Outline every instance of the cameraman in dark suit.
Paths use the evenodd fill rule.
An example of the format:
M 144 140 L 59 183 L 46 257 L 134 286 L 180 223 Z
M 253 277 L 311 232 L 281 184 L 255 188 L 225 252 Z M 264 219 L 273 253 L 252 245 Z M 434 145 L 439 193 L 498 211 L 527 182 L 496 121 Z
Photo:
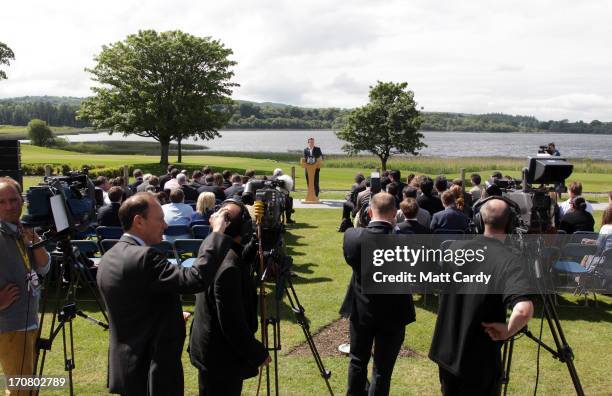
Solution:
M 371 198 L 369 209 L 371 220 L 366 228 L 350 228 L 345 232 L 343 249 L 346 262 L 353 268 L 351 282 L 344 306 L 350 306 L 350 360 L 348 372 L 348 395 L 388 395 L 390 388 L 390 382 L 395 362 L 405 337 L 405 326 L 415 320 L 415 311 L 411 295 L 384 294 L 370 295 L 362 293 L 361 278 L 361 247 L 364 242 L 378 235 L 390 234 L 394 233 L 396 213 L 395 198 L 390 194 L 381 191 Z M 374 365 L 369 392 L 366 388 L 368 363 L 372 354 L 372 345 L 374 344 Z
M 248 233 L 253 227 L 246 207 L 237 201 L 227 199 L 221 207 L 226 209 L 229 216 L 230 224 L 225 230 L 225 234 L 233 239 L 232 245 L 215 276 L 213 283 L 206 291 L 197 295 L 195 313 L 191 330 L 189 351 L 192 364 L 199 370 L 199 395 L 204 396 L 220 395 L 227 396 L 241 394 L 243 380 L 257 375 L 259 366 L 270 363 L 270 357 L 264 346 L 255 336 L 258 324 L 257 307 L 257 293 L 252 274 L 250 263 L 242 259 L 243 252 L 242 235 Z
M 316 160 L 320 158 L 323 159 L 323 155 L 320 147 L 315 146 L 315 142 L 313 137 L 309 137 L 307 141 L 309 146 L 305 148 L 303 152 L 304 156 L 304 159 L 308 164 L 312 164 L 316 162 Z M 315 174 L 314 187 L 317 198 L 319 194 L 319 177 L 320 169 L 316 169 Z M 308 184 L 308 174 L 306 170 L 305 172 L 306 180 Z
M 179 294 L 194 293 L 206 290 L 231 246 L 232 240 L 222 233 L 227 225 L 225 209 L 210 218 L 212 232 L 201 245 L 198 257 L 192 268 L 183 268 L 169 263 L 164 255 L 150 246 L 161 242 L 166 225 L 163 210 L 152 193 L 137 193 L 124 202 L 119 211 L 119 216 L 124 232 L 122 239 L 102 256 L 97 275 L 97 283 L 108 312 L 110 329 L 108 386 L 110 392 L 125 395 L 183 395 L 184 386 L 181 356 L 186 333 L 182 308 Z

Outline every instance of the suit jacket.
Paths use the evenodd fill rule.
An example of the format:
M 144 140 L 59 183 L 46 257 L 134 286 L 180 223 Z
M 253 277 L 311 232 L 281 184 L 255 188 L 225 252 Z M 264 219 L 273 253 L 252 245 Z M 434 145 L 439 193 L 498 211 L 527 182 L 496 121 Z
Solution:
M 112 203 L 109 205 L 105 205 L 98 209 L 97 218 L 98 226 L 121 226 L 118 215 L 118 212 L 121 205 L 120 203 Z
M 184 193 L 184 197 L 185 201 L 193 201 L 193 202 L 197 201 L 199 195 L 196 189 L 188 185 L 183 185 L 182 184 L 181 189 Z
M 150 246 L 141 246 L 132 238 L 126 235 L 102 257 L 97 274 L 97 283 L 108 313 L 110 329 L 108 381 L 109 392 L 127 395 L 183 395 L 183 375 L 181 357 L 185 334 L 185 326 L 179 294 L 201 292 L 208 287 L 232 243 L 230 238 L 218 233 L 212 233 L 201 245 L 197 259 L 192 268 L 183 268 L 169 263 L 163 254 Z
M 137 191 L 137 187 L 144 182 L 142 178 L 137 178 L 135 182 L 129 185 L 130 190 L 134 193 L 138 192 Z
M 448 207 L 444 210 L 436 213 L 432 216 L 431 226 L 430 227 L 433 232 L 438 229 L 453 230 L 460 230 L 464 231 L 468 228 L 469 224 L 469 220 L 464 213 L 459 211 L 453 207 Z
M 233 185 L 229 187 L 224 190 L 225 198 L 231 198 L 236 195 L 241 196 L 244 191 L 245 186 L 241 184 L 239 185 Z
M 418 234 L 430 234 L 431 232 L 429 228 L 422 225 L 416 220 L 406 220 L 401 223 L 398 223 L 397 226 L 398 230 L 397 233 L 402 234 L 411 234 L 409 233 Z
M 432 195 L 428 195 L 422 194 L 417 198 L 417 202 L 420 208 L 427 210 L 432 216 L 436 213 L 444 210 L 444 208 L 439 197 Z
M 269 355 L 264 346 L 255 336 L 258 327 L 257 294 L 250 271 L 249 265 L 241 260 L 242 246 L 234 244 L 215 275 L 213 284 L 204 292 L 197 295 L 195 311 L 190 337 L 189 351 L 191 362 L 195 367 L 219 378 L 234 379 L 245 379 L 257 375 L 259 367 Z
M 313 149 L 313 157 L 317 160 L 320 156 L 322 160 L 323 155 L 321 150 L 320 147 L 316 146 L 314 146 Z M 309 149 L 307 146 L 303 151 L 304 157 L 304 159 L 306 159 L 310 156 Z
M 223 201 L 225 200 L 225 195 L 224 190 L 220 187 L 219 186 L 206 184 L 201 187 L 197 190 L 199 195 L 203 192 L 211 192 L 215 194 L 215 199 L 217 199 Z
M 160 190 L 164 190 L 165 184 L 167 182 L 172 179 L 172 177 L 169 173 L 166 174 L 159 177 L 159 182 Z
M 343 306 L 343 314 L 348 309 L 350 313 L 350 320 L 360 326 L 377 327 L 405 325 L 415 320 L 415 310 L 411 294 L 366 294 L 362 292 L 361 283 L 361 247 L 364 241 L 378 234 L 390 234 L 394 232 L 392 225 L 385 222 L 371 221 L 367 228 L 350 228 L 345 231 L 343 247 L 345 260 L 353 269 L 352 277 Z

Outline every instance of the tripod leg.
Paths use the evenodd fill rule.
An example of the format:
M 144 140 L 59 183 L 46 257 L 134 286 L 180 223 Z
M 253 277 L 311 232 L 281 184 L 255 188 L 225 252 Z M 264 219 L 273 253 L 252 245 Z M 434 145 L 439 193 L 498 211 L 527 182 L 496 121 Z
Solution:
M 503 352 L 503 362 L 502 366 L 503 370 L 502 378 L 503 390 L 503 395 L 506 396 L 507 394 L 508 386 L 510 378 L 510 373 L 514 342 L 514 337 L 508 341 L 504 343 Z
M 308 322 L 305 316 L 305 311 L 303 307 L 300 303 L 296 291 L 289 277 L 286 280 L 286 293 L 291 309 L 294 313 L 296 320 L 301 327 L 320 374 L 323 378 L 327 387 L 329 394 L 333 396 L 334 395 L 329 379 L 331 376 L 331 371 L 327 370 L 318 351 L 311 332 L 310 331 Z

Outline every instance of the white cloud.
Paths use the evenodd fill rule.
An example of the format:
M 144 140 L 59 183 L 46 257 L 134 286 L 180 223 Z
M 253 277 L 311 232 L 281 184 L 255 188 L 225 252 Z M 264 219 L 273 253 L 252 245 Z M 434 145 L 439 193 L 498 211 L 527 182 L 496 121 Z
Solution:
M 93 58 L 103 45 L 123 39 L 129 34 L 148 28 L 160 30 L 180 29 L 192 34 L 217 38 L 234 50 L 236 80 L 241 86 L 235 90 L 234 98 L 281 102 L 299 105 L 351 107 L 366 103 L 368 87 L 378 80 L 409 82 L 418 102 L 428 111 L 501 112 L 534 115 L 540 119 L 559 118 L 612 121 L 612 54 L 612 37 L 609 20 L 612 15 L 612 3 L 602 0 L 578 2 L 568 0 L 518 1 L 514 2 L 402 0 L 334 2 L 319 0 L 292 1 L 288 0 L 235 1 L 225 2 L 109 0 L 105 2 L 86 2 L 71 0 L 50 3 L 39 0 L 6 3 L 3 7 L 0 28 L 0 40 L 15 50 L 16 60 L 6 70 L 10 80 L 0 81 L 0 97 L 27 95 L 89 95 L 90 78 L 83 68 L 93 65 Z

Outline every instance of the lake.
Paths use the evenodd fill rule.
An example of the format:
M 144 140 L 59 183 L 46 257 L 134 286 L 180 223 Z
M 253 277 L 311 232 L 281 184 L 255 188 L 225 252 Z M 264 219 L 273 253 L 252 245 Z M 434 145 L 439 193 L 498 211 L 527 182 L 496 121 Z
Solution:
M 564 158 L 589 158 L 612 160 L 612 135 L 565 134 L 557 133 L 538 134 L 534 133 L 499 133 L 477 132 L 423 132 L 427 146 L 419 154 L 426 156 L 457 157 L 486 156 L 518 157 L 522 158 L 536 154 L 539 146 L 554 142 Z M 331 130 L 222 130 L 220 138 L 208 141 L 188 139 L 182 142 L 192 144 L 202 144 L 216 151 L 242 151 L 287 152 L 301 151 L 306 145 L 307 138 L 312 136 L 325 154 L 341 154 L 343 141 L 339 140 Z M 93 142 L 119 140 L 142 141 L 154 141 L 153 139 L 131 135 L 124 137 L 120 134 L 96 133 L 98 134 L 67 135 L 63 136 L 70 142 Z

